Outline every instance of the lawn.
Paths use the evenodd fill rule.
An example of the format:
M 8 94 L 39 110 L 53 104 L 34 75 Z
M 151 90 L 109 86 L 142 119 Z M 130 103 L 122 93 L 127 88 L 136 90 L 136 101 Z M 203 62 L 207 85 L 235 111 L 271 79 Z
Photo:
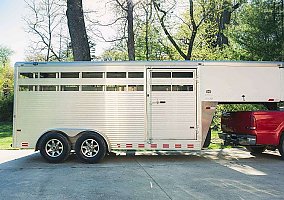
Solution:
M 218 149 L 231 148 L 231 146 L 224 146 L 223 144 L 223 140 L 219 138 L 218 133 L 218 131 L 216 131 L 212 130 L 211 141 L 210 145 L 209 145 L 208 149 Z
M 0 149 L 11 149 L 12 139 L 12 122 L 0 122 Z

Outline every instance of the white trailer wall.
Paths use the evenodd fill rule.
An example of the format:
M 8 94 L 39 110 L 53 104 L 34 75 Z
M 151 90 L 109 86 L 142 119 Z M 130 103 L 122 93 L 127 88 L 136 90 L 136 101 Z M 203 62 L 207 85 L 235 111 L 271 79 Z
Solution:
M 205 62 L 203 66 L 200 66 L 200 83 L 201 89 L 200 93 L 202 101 L 221 102 L 279 102 L 281 99 L 281 90 L 283 83 L 281 82 L 280 63 L 275 63 L 235 62 Z

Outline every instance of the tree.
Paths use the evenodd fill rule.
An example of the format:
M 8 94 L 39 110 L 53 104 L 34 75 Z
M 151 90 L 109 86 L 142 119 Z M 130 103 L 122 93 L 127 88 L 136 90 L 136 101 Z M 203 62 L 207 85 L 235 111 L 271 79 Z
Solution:
M 146 0 L 136 5 L 136 10 L 137 16 L 135 20 L 136 21 L 135 34 L 136 46 L 135 44 L 136 60 L 174 60 L 174 49 L 170 45 L 167 39 L 164 35 L 159 25 L 155 11 L 153 5 L 152 0 Z
M 234 4 L 231 0 L 224 1 L 208 0 L 189 0 L 188 3 L 183 2 L 177 7 L 178 1 L 173 0 L 169 1 L 153 0 L 154 6 L 157 13 L 160 24 L 166 36 L 178 53 L 181 58 L 187 60 L 196 59 L 197 51 L 206 49 L 212 52 L 216 49 L 218 53 L 221 49 L 229 44 L 228 37 L 223 33 L 226 31 L 226 27 L 231 23 L 231 16 L 234 11 L 239 8 L 242 0 Z M 186 8 L 185 11 L 178 8 L 179 6 Z
M 73 56 L 75 61 L 89 61 L 91 60 L 89 43 L 85 24 L 83 11 L 82 0 L 67 0 L 67 12 L 66 10 L 68 25 L 69 31 L 71 39 L 71 45 L 73 52 Z
M 66 21 L 66 17 L 64 13 L 65 8 L 66 7 L 62 5 L 64 0 L 25 0 L 26 3 L 30 11 L 30 15 L 24 17 L 27 27 L 27 32 L 33 35 L 33 39 L 31 42 L 29 59 L 35 55 L 44 55 L 46 61 L 55 60 L 60 61 L 65 59 L 62 53 L 64 46 L 63 44 L 69 43 L 68 38 L 65 27 Z
M 284 61 L 284 33 L 283 14 L 284 16 L 283 0 L 252 0 L 252 1 L 244 5 L 242 9 L 239 14 L 237 22 L 238 26 L 236 26 L 234 31 L 232 35 L 236 42 L 244 52 L 242 55 L 242 59 L 247 60 L 255 60 L 278 61 Z
M 171 3 L 171 7 L 166 10 L 166 9 L 162 7 L 162 5 L 161 1 L 155 0 L 153 2 L 162 28 L 165 34 L 176 50 L 183 59 L 187 60 L 191 60 L 194 43 L 199 29 L 204 21 L 208 16 L 211 11 L 212 10 L 207 10 L 206 6 L 203 5 L 202 9 L 198 9 L 200 10 L 199 17 L 195 14 L 196 9 L 198 8 L 194 8 L 194 1 L 196 4 L 196 1 L 190 0 L 189 1 L 189 5 L 188 12 L 186 12 L 186 15 L 188 15 L 187 19 L 185 21 L 184 19 L 179 17 L 179 18 L 182 22 L 187 28 L 187 35 L 184 35 L 184 37 L 179 39 L 182 41 L 177 41 L 174 37 L 174 36 L 170 31 L 166 24 L 166 20 L 168 16 L 172 11 L 175 7 L 176 3 L 175 1 Z M 186 49 L 183 48 L 184 44 L 186 47 Z M 206 5 L 204 1 L 202 3 Z
M 10 57 L 13 53 L 14 52 L 10 49 L 1 45 L 0 46 L 0 68 L 5 66 L 8 65 L 9 65 Z
M 114 10 L 118 16 L 110 25 L 114 25 L 118 22 L 122 21 L 122 25 L 123 27 L 121 29 L 123 32 L 122 36 L 117 38 L 111 41 L 121 41 L 125 39 L 126 39 L 127 48 L 128 56 L 128 60 L 135 60 L 135 51 L 134 22 L 134 9 L 135 5 L 133 1 L 134 0 L 114 0 L 112 1 L 111 1 L 115 6 Z
M 10 65 L 9 63 L 10 57 L 13 53 L 10 49 L 6 47 L 0 46 L 0 121 L 12 121 L 13 111 L 13 83 L 14 78 L 13 73 L 14 75 L 13 69 Z

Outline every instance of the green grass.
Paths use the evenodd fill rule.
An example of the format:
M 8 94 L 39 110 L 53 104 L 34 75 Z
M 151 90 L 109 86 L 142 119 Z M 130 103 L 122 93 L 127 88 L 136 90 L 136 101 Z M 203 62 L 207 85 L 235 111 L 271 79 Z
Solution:
M 12 139 L 12 122 L 0 122 L 0 149 L 11 149 Z
M 209 149 L 218 149 L 231 148 L 231 146 L 224 146 L 223 144 L 223 140 L 219 138 L 218 133 L 218 131 L 216 131 L 212 130 L 211 137 L 211 143 L 208 148 Z

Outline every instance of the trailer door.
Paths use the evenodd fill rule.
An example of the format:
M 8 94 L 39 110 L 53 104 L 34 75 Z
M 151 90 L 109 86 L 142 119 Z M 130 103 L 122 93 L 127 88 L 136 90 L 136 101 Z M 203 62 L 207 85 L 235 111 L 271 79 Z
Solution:
M 165 140 L 196 139 L 196 93 L 196 69 L 147 69 L 147 120 L 148 138 L 152 140 Z

